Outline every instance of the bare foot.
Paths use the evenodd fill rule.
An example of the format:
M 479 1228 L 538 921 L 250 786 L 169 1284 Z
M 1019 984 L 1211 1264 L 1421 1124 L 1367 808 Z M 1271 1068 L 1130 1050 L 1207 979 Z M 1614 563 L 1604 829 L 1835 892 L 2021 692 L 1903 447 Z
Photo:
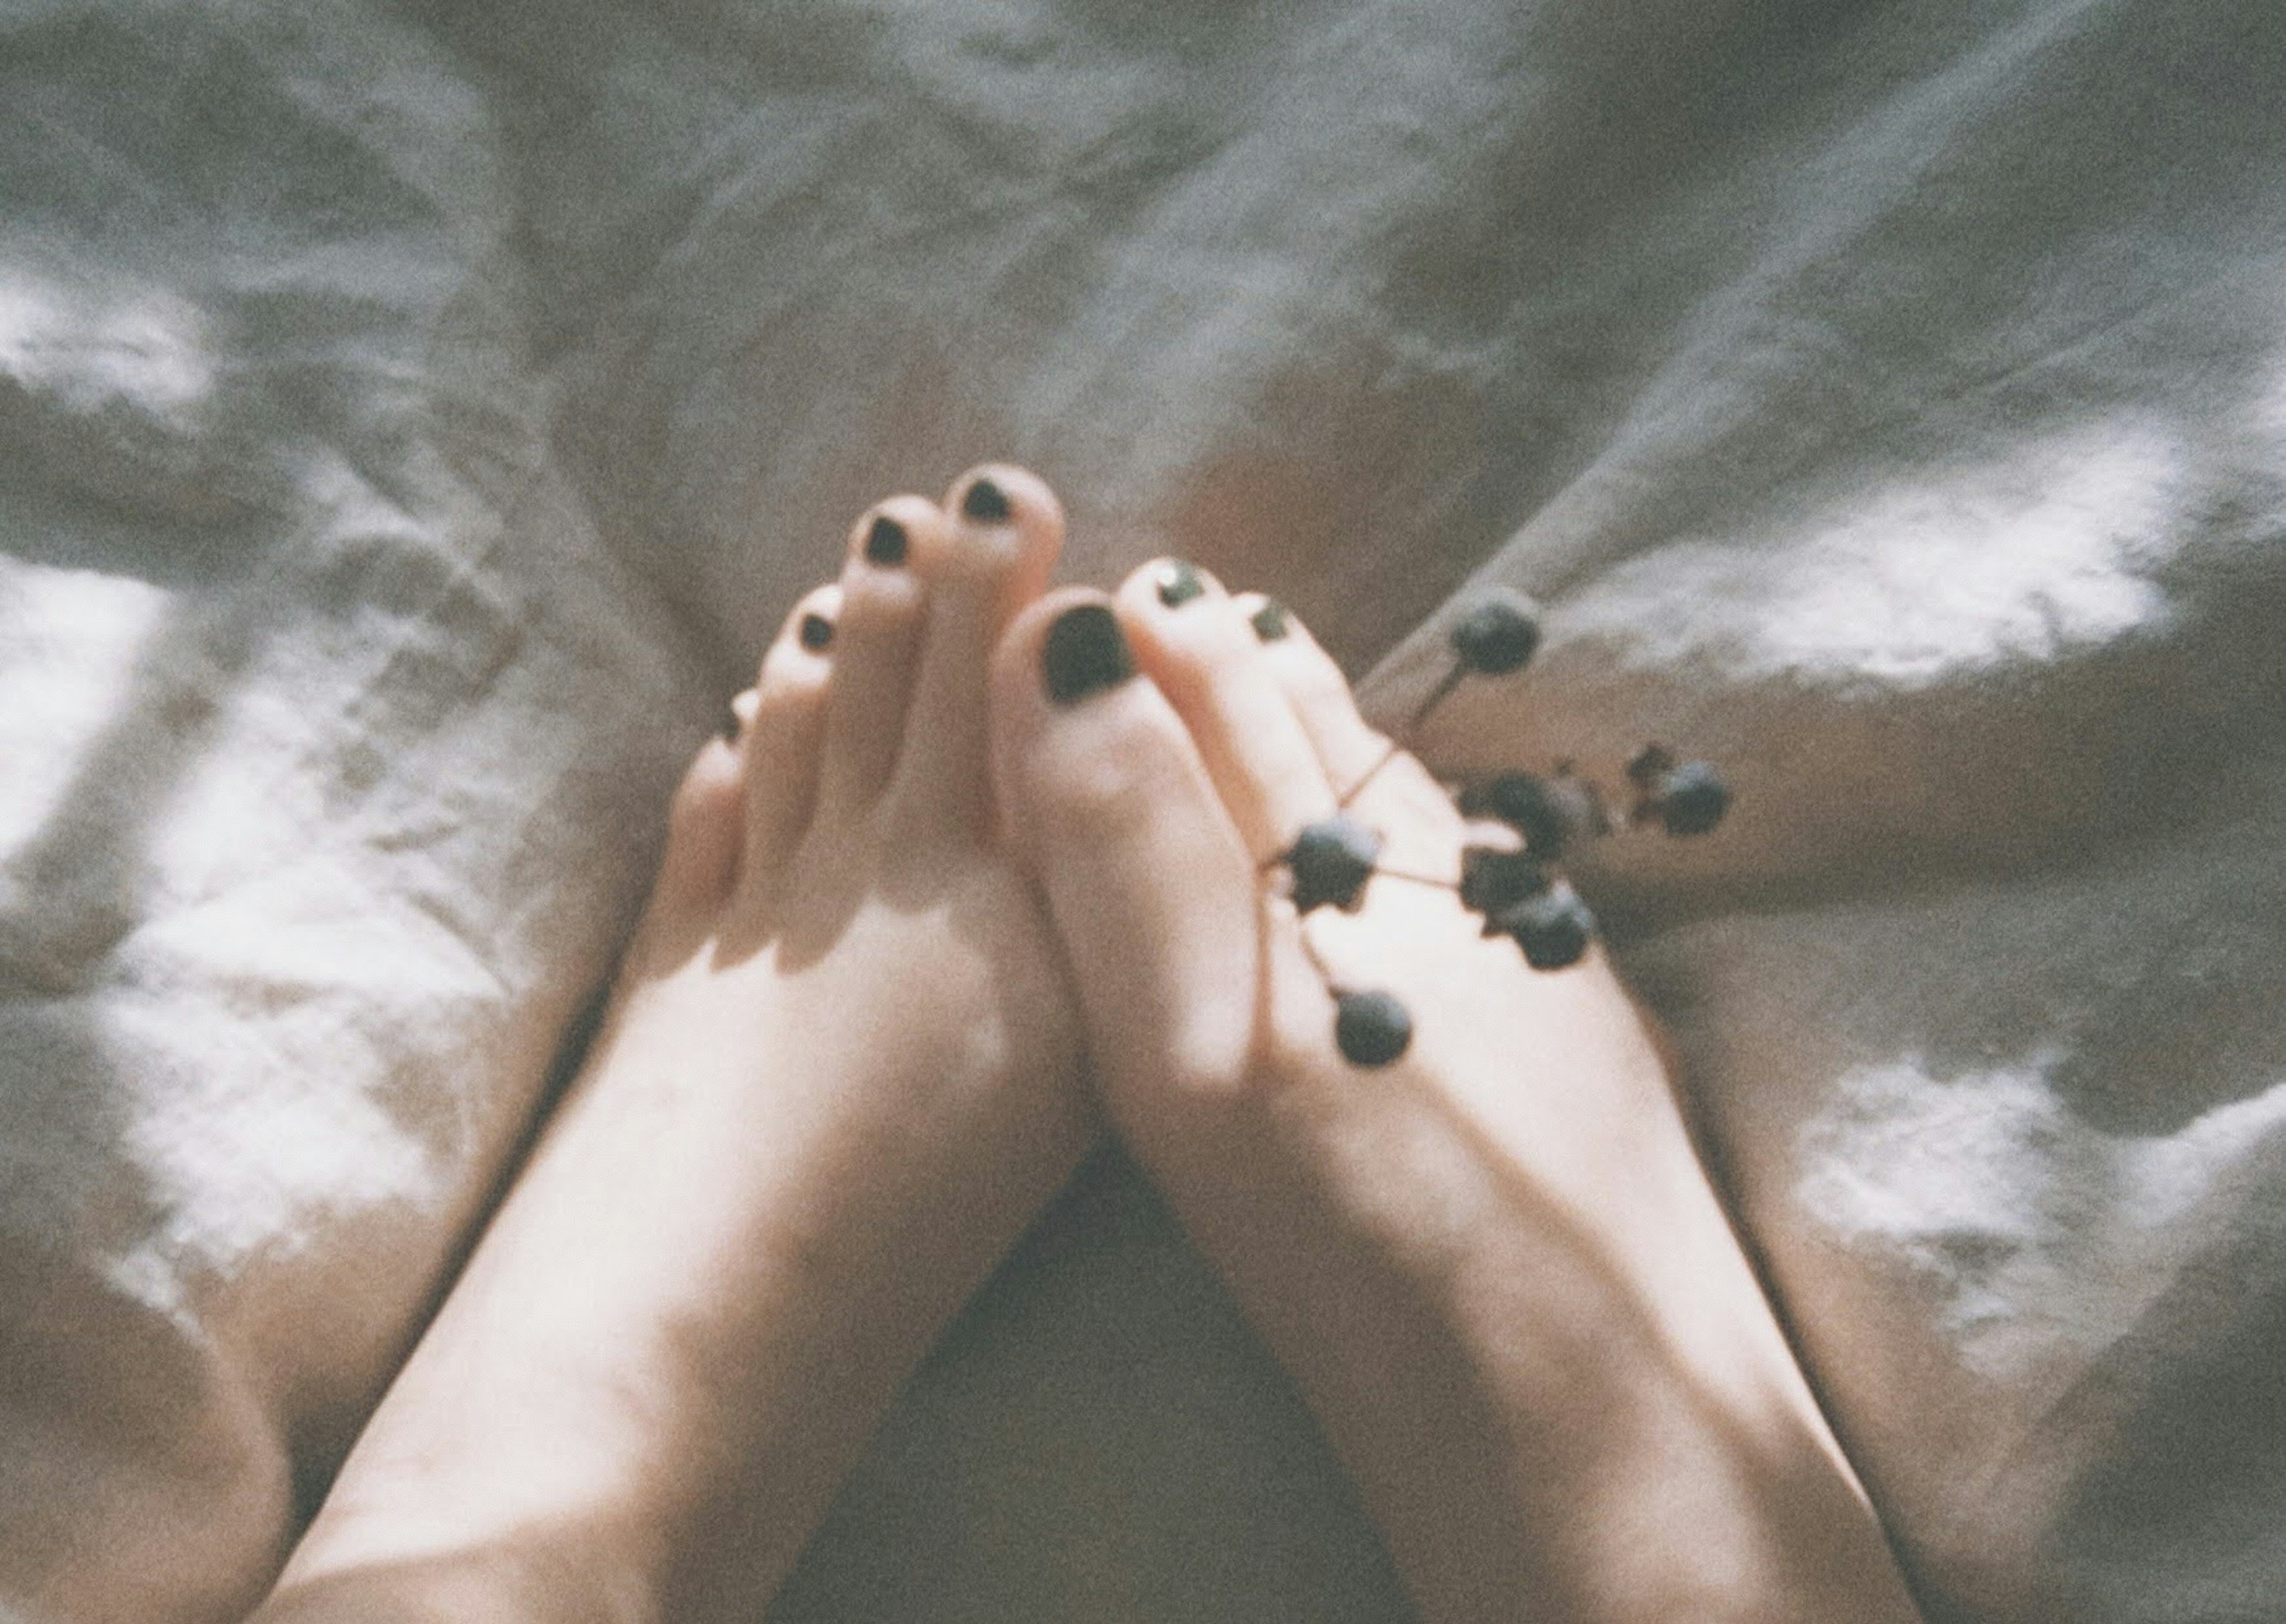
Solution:
M 1354 914 L 1273 898 L 1265 868 L 1385 754 L 1330 660 L 1275 609 L 1164 564 L 1137 573 L 1116 597 L 1060 591 L 1019 617 L 995 664 L 996 769 L 1020 846 L 1040 876 L 1072 966 L 1108 1108 L 1310 1399 L 1383 1527 L 1429 1620 L 1907 1620 L 1914 1617 L 1880 1529 L 1817 1408 L 1693 1153 L 1656 1046 L 1599 955 L 1565 971 L 1537 974 L 1446 891 L 1377 876 Z M 1383 864 L 1430 877 L 1456 875 L 1464 821 L 1425 770 L 1402 756 L 1373 778 L 1352 813 L 1386 838 Z M 1337 1052 L 1329 983 L 1394 992 L 1413 1015 L 1411 1048 L 1391 1065 L 1362 1068 Z
M 662 872 L 593 1054 L 441 1312 L 358 1445 L 265 1618 L 753 1619 L 912 1364 L 1074 1165 L 1094 1132 L 1091 1108 L 1075 1088 L 1077 1028 L 1031 887 L 1001 854 L 986 763 L 985 664 L 1010 615 L 1039 593 L 1061 539 L 1055 498 L 1030 475 L 994 467 L 958 484 L 945 508 L 912 496 L 887 501 L 857 524 L 841 579 L 799 605 L 738 706 L 737 737 L 704 747 L 676 798 Z

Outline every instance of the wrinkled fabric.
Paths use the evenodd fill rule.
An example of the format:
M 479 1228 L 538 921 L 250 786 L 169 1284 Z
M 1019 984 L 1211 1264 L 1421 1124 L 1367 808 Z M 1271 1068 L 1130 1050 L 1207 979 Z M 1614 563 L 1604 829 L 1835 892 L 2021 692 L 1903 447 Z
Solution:
M 1578 874 L 1634 981 L 1675 1031 L 1706 1140 L 1816 1381 L 1934 1619 L 2118 1624 L 2286 1619 L 2286 1061 L 2281 619 L 2286 605 L 2286 15 L 2267 0 L 1947 0 L 1138 6 L 1066 0 L 415 5 L 28 0 L 0 11 L 0 1619 L 227 1619 L 258 1594 L 478 1221 L 639 902 L 673 778 L 793 597 L 835 567 L 849 517 L 888 488 L 934 490 L 988 455 L 1038 467 L 1072 511 L 1067 575 L 1101 582 L 1163 549 L 1284 598 L 1398 719 L 1439 679 L 1450 605 L 1497 579 L 1546 602 L 1547 646 L 1524 677 L 1462 685 L 1417 740 L 1451 774 L 1571 760 L 1610 787 L 1647 739 L 1722 761 L 1738 808 L 1716 836 L 1609 841 Z M 1100 1157 L 918 1376 L 773 1612 L 787 1619 L 1394 1620 L 1396 1583 L 1306 1417 L 1125 1163 Z

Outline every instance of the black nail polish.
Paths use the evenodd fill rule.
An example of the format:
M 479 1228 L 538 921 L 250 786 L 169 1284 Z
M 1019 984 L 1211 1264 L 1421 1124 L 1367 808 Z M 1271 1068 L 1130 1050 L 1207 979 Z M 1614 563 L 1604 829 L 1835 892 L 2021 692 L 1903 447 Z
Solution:
M 988 478 L 979 478 L 970 485 L 963 499 L 962 510 L 966 516 L 979 523 L 996 524 L 1005 522 L 1012 516 L 1013 510 L 1007 498 L 998 486 Z
M 1202 595 L 1206 590 L 1203 579 L 1194 566 L 1183 560 L 1170 560 L 1161 565 L 1155 572 L 1157 595 L 1163 605 L 1171 609 L 1178 607 Z
M 1042 666 L 1045 693 L 1056 705 L 1069 706 L 1094 693 L 1120 685 L 1133 674 L 1134 667 L 1125 640 L 1113 612 L 1102 604 L 1084 603 L 1066 611 L 1050 627 L 1043 646 Z
M 822 614 L 808 612 L 802 617 L 798 628 L 799 640 L 804 648 L 813 651 L 824 650 L 832 643 L 834 633 L 833 623 Z
M 882 514 L 875 518 L 866 535 L 863 550 L 867 561 L 879 566 L 892 567 L 903 564 L 909 549 L 909 538 L 903 527 L 887 516 Z
M 1283 605 L 1274 600 L 1265 602 L 1250 618 L 1250 623 L 1258 639 L 1265 643 L 1281 640 L 1289 635 L 1289 612 Z
M 718 724 L 718 735 L 726 742 L 735 744 L 742 729 L 742 721 L 734 706 L 727 704 Z

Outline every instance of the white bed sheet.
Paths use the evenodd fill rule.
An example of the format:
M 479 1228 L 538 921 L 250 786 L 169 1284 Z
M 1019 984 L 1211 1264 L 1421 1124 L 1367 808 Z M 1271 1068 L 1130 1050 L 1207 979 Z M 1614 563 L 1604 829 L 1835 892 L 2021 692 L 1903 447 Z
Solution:
M 1423 743 L 1452 771 L 1574 756 L 1607 772 L 1651 736 L 1722 760 L 1741 798 L 1731 826 L 1699 845 L 1628 844 L 1587 874 L 1633 974 L 1678 1033 L 1713 1147 L 1809 1361 L 1935 1618 L 2113 1622 L 2286 1619 L 2286 1130 L 2280 609 L 2286 601 L 2286 14 L 2268 0 L 1226 5 L 1024 3 L 404 6 L 19 2 L 0 34 L 0 1618 L 226 1618 L 259 1585 L 447 1270 L 641 892 L 666 789 L 763 635 L 885 484 L 931 489 L 985 454 L 1030 461 L 1068 495 L 1081 579 L 1172 548 L 1288 599 L 1396 715 L 1430 677 L 1441 606 L 1478 579 L 1516 581 L 1550 603 L 1550 646 L 1526 682 L 1463 691 Z M 1402 1618 L 1388 1567 L 1283 1384 L 1120 1159 L 1095 1163 L 917 1380 L 773 1614 L 789 1620 Z

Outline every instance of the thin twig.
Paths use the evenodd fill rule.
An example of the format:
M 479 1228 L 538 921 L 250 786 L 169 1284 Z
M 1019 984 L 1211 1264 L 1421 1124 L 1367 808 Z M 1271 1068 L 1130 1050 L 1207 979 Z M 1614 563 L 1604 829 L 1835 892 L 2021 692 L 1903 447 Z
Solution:
M 1391 879 L 1456 893 L 1460 890 L 1459 882 L 1432 876 L 1414 873 L 1405 871 L 1376 866 L 1373 871 L 1375 877 Z
M 1337 802 L 1337 809 L 1346 809 L 1357 796 L 1362 792 L 1400 752 L 1400 745 L 1392 740 L 1374 765 L 1347 791 L 1341 795 Z
M 1466 679 L 1470 673 L 1467 666 L 1456 663 L 1412 713 L 1400 737 L 1407 741 L 1425 722 L 1430 714 Z

